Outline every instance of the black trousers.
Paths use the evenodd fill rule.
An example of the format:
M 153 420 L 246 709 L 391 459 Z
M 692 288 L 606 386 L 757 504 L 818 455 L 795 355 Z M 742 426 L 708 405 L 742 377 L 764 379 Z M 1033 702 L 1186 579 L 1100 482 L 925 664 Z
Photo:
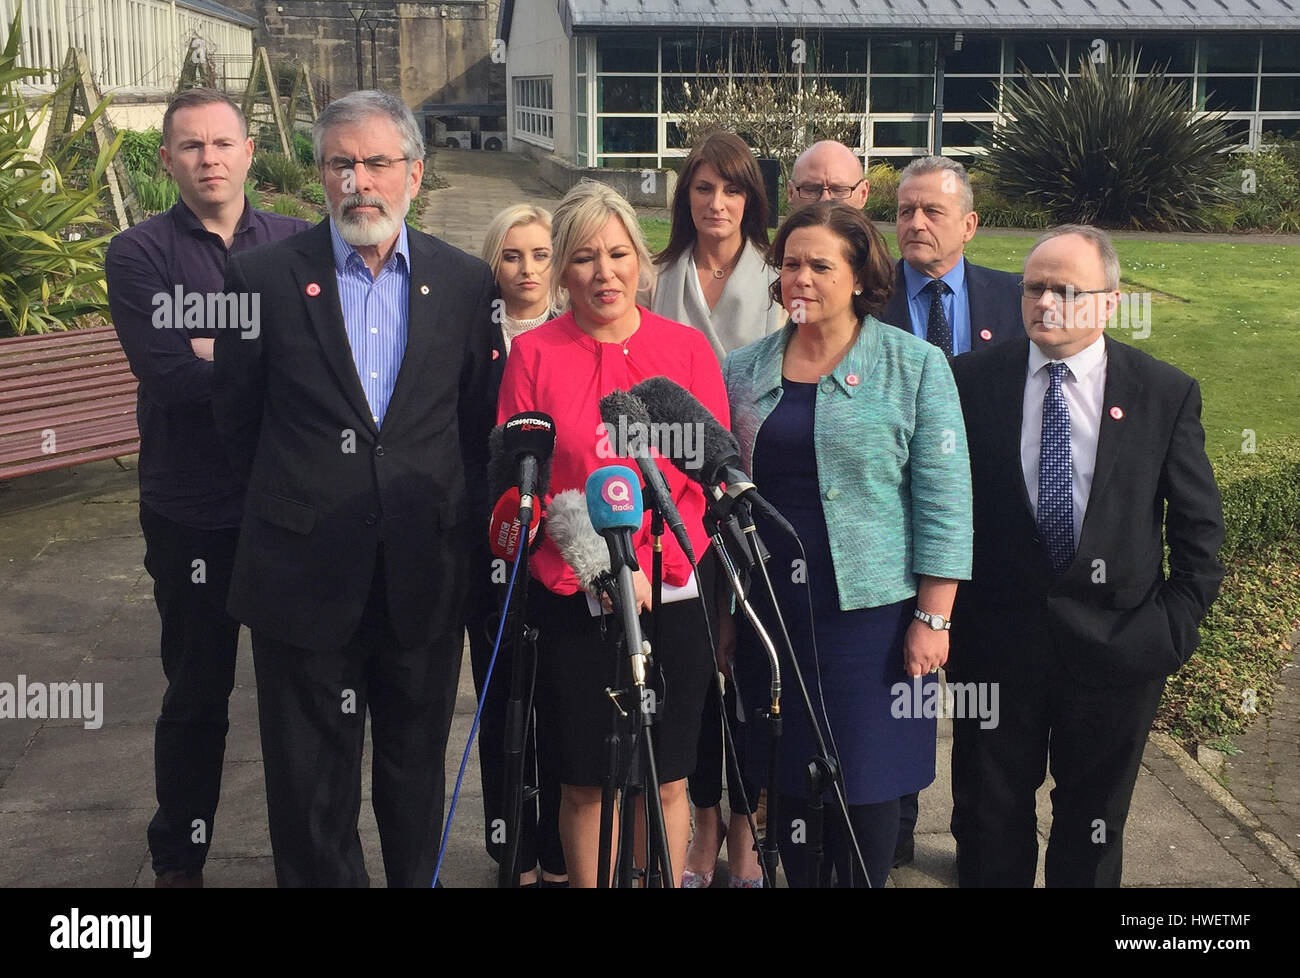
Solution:
M 507 706 L 510 698 L 515 642 L 508 625 L 483 705 L 478 736 L 478 748 L 483 798 L 485 848 L 493 860 L 499 863 L 506 851 L 504 839 L 504 790 Z M 560 781 L 555 773 L 550 744 L 536 736 L 536 725 L 530 716 L 525 744 L 524 783 L 540 788 L 537 797 L 523 801 L 518 865 L 523 873 L 539 865 L 551 875 L 564 875 L 566 870 L 559 830 Z M 481 556 L 471 589 L 467 626 L 476 694 L 481 697 L 501 612 L 499 602 L 505 591 L 491 586 L 491 557 Z M 530 581 L 530 589 L 542 587 Z
M 238 529 L 201 530 L 174 523 L 141 503 L 140 521 L 146 544 L 145 566 L 154 581 L 154 595 L 161 621 L 161 659 L 167 685 L 155 730 L 154 761 L 158 808 L 147 829 L 153 869 L 159 874 L 179 870 L 191 873 L 203 868 L 213 835 L 228 725 L 228 699 L 233 687 L 239 623 L 224 612 L 238 534 Z
M 723 704 L 733 737 L 736 753 L 734 760 L 726 757 L 722 723 L 718 706 L 719 694 L 716 679 L 712 677 L 702 714 L 695 772 L 688 779 L 688 792 L 691 803 L 697 808 L 712 808 L 720 805 L 724 773 L 728 790 L 728 800 L 731 813 L 737 815 L 751 814 L 756 806 L 759 788 L 748 783 L 744 785 L 744 799 L 749 800 L 747 811 L 736 775 L 736 764 L 743 773 L 745 766 L 745 728 L 737 718 L 737 700 L 734 683 L 727 681 Z
M 899 822 L 898 799 L 885 802 L 848 807 L 849 818 L 873 888 L 883 887 L 889 876 L 896 844 Z M 808 823 L 807 798 L 782 793 L 779 799 L 781 826 L 768 826 L 768 832 L 778 831 L 777 841 L 788 884 L 792 888 L 809 887 L 810 853 L 807 831 Z M 851 881 L 856 888 L 867 886 L 834 802 L 829 794 L 822 804 L 823 854 L 819 875 L 819 887 L 847 888 Z
M 952 784 L 954 804 L 952 829 L 960 851 L 958 874 L 960 887 L 1033 887 L 1038 853 L 1035 795 L 1050 767 L 1056 785 L 1051 793 L 1052 821 L 1046 856 L 1046 885 L 1050 887 L 1117 887 L 1121 884 L 1123 832 L 1145 743 L 1164 688 L 1164 678 L 1120 688 L 1086 688 L 1073 681 L 1056 665 L 1036 681 L 1002 683 L 999 692 L 1000 709 L 996 728 L 981 729 L 979 718 L 953 720 Z
M 304 649 L 252 633 L 271 839 L 278 886 L 361 887 L 369 885 L 357 827 L 361 801 L 361 763 L 367 710 L 373 737 L 372 801 L 379 832 L 385 871 L 389 887 L 430 887 L 441 837 L 444 801 L 444 758 L 456 697 L 463 644 L 462 615 L 458 612 L 430 643 L 402 648 L 393 633 L 387 610 L 381 549 L 368 600 L 356 632 L 341 648 L 326 652 Z

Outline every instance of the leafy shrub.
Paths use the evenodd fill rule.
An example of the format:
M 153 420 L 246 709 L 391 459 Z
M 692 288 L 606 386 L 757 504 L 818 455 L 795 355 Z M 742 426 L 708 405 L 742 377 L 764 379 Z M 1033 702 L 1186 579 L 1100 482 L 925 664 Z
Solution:
M 1282 233 L 1300 232 L 1300 143 L 1267 134 L 1261 141 L 1265 148 L 1256 153 L 1233 154 L 1231 167 L 1224 176 L 1231 203 L 1216 212 L 1216 217 L 1227 222 L 1227 229 L 1244 230 L 1266 230 Z
M 129 169 L 129 178 L 139 204 L 142 210 L 154 214 L 163 212 L 174 206 L 179 198 L 179 189 L 175 182 L 166 174 L 154 174 Z
M 313 144 L 310 136 L 296 129 L 293 133 L 293 148 L 295 157 L 300 165 L 307 168 L 313 168 L 315 164 Z
M 309 204 L 293 196 L 281 194 L 275 197 L 271 203 L 270 211 L 274 213 L 296 217 L 314 222 L 319 221 L 321 216 L 319 212 Z
M 262 204 L 262 197 L 255 180 L 251 179 L 246 179 L 244 186 L 244 192 L 251 205 L 255 208 L 261 208 Z
M 310 178 L 310 173 L 301 166 L 296 159 L 272 152 L 260 152 L 255 154 L 250 169 L 250 175 L 260 184 L 265 184 L 282 193 L 297 194 Z
M 17 65 L 21 39 L 21 11 L 15 13 L 0 60 L 0 334 L 20 335 L 76 327 L 79 317 L 105 314 L 108 308 L 103 268 L 109 233 L 98 212 L 106 194 L 102 175 L 121 144 L 121 137 L 95 155 L 85 171 L 85 188 L 74 187 L 68 179 L 93 124 L 107 105 L 103 102 L 50 157 L 34 154 L 33 143 L 54 99 L 31 119 L 20 82 L 40 76 L 39 71 Z M 73 77 L 61 78 L 56 95 L 73 85 Z
M 320 207 L 324 207 L 326 200 L 323 185 L 318 182 L 313 182 L 305 185 L 300 192 L 300 196 L 305 200 Z
M 1053 223 L 1048 215 L 1028 202 L 1009 200 L 994 190 L 994 176 L 986 171 L 976 169 L 968 171 L 971 179 L 975 209 L 978 214 L 981 226 L 994 226 L 1024 228 L 1044 228 Z M 876 221 L 893 222 L 897 215 L 897 195 L 900 172 L 884 162 L 869 166 L 867 173 L 870 187 L 865 209 L 867 216 Z
M 1219 179 L 1225 163 L 1221 153 L 1237 142 L 1220 114 L 1198 116 L 1185 109 L 1186 91 L 1159 72 L 1136 72 L 1133 56 L 1125 53 L 1100 64 L 1081 58 L 1078 77 L 1053 78 L 1028 72 L 1002 88 L 1006 125 L 987 131 L 990 149 L 986 164 L 996 173 L 996 190 L 1010 200 L 1023 202 L 1049 215 L 1053 223 L 1076 222 L 1113 227 L 1166 229 L 1202 227 L 1202 212 L 1225 199 Z
M 122 145 L 119 151 L 119 157 L 129 171 L 150 175 L 157 174 L 161 170 L 159 152 L 163 136 L 158 128 L 143 131 L 129 130 L 121 130 Z
M 1300 443 L 1294 439 L 1279 439 L 1266 444 L 1266 449 L 1252 453 L 1244 452 L 1228 454 L 1215 459 L 1216 475 L 1222 496 L 1227 537 L 1222 552 L 1226 557 L 1242 554 L 1297 536 L 1300 532 Z

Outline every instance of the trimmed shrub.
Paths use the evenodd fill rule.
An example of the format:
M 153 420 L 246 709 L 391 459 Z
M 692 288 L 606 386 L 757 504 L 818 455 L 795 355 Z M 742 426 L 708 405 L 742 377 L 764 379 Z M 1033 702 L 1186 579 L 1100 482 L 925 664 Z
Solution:
M 264 184 L 282 193 L 297 194 L 311 178 L 311 174 L 300 165 L 297 160 L 279 153 L 269 152 L 255 153 L 249 173 L 259 184 Z
M 1215 459 L 1215 471 L 1223 499 L 1226 539 L 1221 553 L 1224 558 L 1241 555 L 1297 537 L 1300 533 L 1300 441 L 1287 438 L 1269 443 L 1266 450 L 1228 454 Z

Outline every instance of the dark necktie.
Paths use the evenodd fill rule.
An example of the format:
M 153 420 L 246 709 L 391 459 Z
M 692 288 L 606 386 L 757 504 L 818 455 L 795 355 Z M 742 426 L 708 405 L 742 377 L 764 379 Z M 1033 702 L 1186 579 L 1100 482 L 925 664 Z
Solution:
M 1072 485 L 1072 464 L 1069 409 L 1063 394 L 1062 382 L 1069 369 L 1063 362 L 1048 363 L 1050 382 L 1043 402 L 1037 519 L 1054 571 L 1059 574 L 1069 566 L 1075 554 Z
M 931 295 L 926 332 L 927 340 L 943 351 L 950 359 L 953 355 L 953 339 L 950 325 L 944 312 L 942 298 L 949 290 L 947 284 L 938 278 L 929 282 L 924 289 Z

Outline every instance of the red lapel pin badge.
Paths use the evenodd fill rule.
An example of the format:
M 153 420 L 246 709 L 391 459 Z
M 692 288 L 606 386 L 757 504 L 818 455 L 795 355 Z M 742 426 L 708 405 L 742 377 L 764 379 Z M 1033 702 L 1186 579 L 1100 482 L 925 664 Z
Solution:
M 430 290 L 427 284 L 425 284 L 420 286 L 420 293 L 423 295 L 428 295 Z
M 979 335 L 982 340 L 987 342 L 992 340 L 992 333 L 989 329 L 985 328 L 980 331 Z
M 311 282 L 305 287 L 305 291 L 308 296 L 313 297 L 319 296 L 321 292 L 321 288 L 319 284 L 315 282 Z
M 500 351 L 496 349 L 492 349 L 492 359 L 494 360 L 498 359 L 500 355 Z
M 1122 419 L 1124 416 L 1124 411 L 1118 406 L 1110 407 L 1109 413 L 1112 418 L 1117 421 Z
M 845 379 L 847 384 L 852 387 L 858 386 L 859 378 L 855 373 L 849 373 Z

